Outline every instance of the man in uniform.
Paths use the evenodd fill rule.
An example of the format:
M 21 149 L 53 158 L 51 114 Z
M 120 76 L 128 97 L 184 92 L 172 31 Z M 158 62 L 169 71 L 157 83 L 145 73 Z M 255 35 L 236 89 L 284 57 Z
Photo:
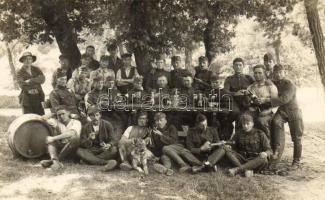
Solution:
M 86 51 L 85 54 L 89 56 L 91 59 L 91 60 L 88 65 L 88 69 L 89 67 L 92 71 L 98 69 L 100 64 L 99 63 L 94 57 L 95 57 L 95 47 L 91 45 L 90 45 L 86 47 Z
M 302 116 L 301 111 L 297 103 L 296 94 L 296 88 L 294 84 L 289 80 L 285 78 L 285 71 L 282 65 L 279 64 L 274 66 L 273 76 L 274 78 L 274 83 L 278 90 L 278 97 L 271 99 L 272 105 L 275 106 L 279 106 L 279 107 L 273 118 L 272 123 L 272 134 L 274 141 L 275 146 L 273 159 L 280 159 L 281 157 L 284 146 L 284 143 L 281 149 L 280 141 L 283 136 L 284 138 L 284 123 L 288 122 L 291 136 L 294 145 L 293 160 L 292 164 L 293 168 L 299 167 L 300 160 L 302 152 L 301 138 L 303 134 L 304 128 Z
M 257 123 L 260 129 L 264 131 L 266 135 L 270 138 L 270 128 L 271 122 L 273 115 L 271 101 L 272 98 L 276 98 L 278 96 L 278 92 L 276 87 L 272 82 L 271 80 L 266 79 L 266 77 L 265 70 L 263 65 L 257 65 L 253 67 L 255 82 L 247 88 L 248 91 L 253 94 L 253 96 L 252 101 L 253 101 L 252 105 L 253 111 L 256 117 Z
M 119 140 L 121 136 L 117 134 L 114 130 L 113 126 L 110 122 L 103 120 L 99 109 L 95 106 L 89 108 L 87 114 L 91 121 L 84 125 L 81 132 L 80 146 L 76 153 L 81 159 L 87 163 L 95 165 L 105 165 L 104 170 L 107 171 L 112 169 L 117 166 L 118 150 L 117 145 Z
M 171 124 L 168 124 L 167 117 L 166 119 L 166 114 L 161 112 L 157 112 L 154 117 L 155 125 L 151 135 L 151 143 L 149 143 L 149 149 L 155 156 L 160 158 L 160 162 L 162 163 L 164 167 L 155 167 L 162 173 L 169 175 L 173 174 L 173 172 L 171 169 L 171 161 L 169 157 L 163 154 L 163 148 L 166 146 L 179 143 L 178 142 L 178 132 L 175 126 Z
M 170 72 L 169 72 L 164 69 L 165 67 L 165 60 L 161 55 L 158 59 L 157 57 L 156 64 L 157 68 L 153 68 L 149 73 L 145 83 L 145 90 L 148 92 L 152 92 L 150 91 L 154 90 L 158 91 L 157 80 L 160 75 L 164 75 L 167 79 L 168 82 L 166 83 L 170 83 Z
M 228 171 L 231 176 L 234 176 L 239 173 L 244 172 L 246 176 L 250 176 L 250 173 L 246 173 L 252 170 L 259 171 L 266 167 L 268 163 L 268 159 L 272 154 L 272 152 L 269 141 L 267 137 L 263 131 L 254 128 L 254 122 L 253 118 L 250 114 L 246 113 L 240 116 L 241 129 L 235 136 L 233 140 L 235 141 L 234 150 L 232 150 L 230 146 L 226 146 L 225 154 L 228 158 L 236 167 L 232 168 Z
M 56 113 L 57 119 L 53 118 L 48 118 L 44 117 L 48 124 L 53 128 L 54 132 L 53 136 L 48 136 L 45 141 L 47 145 L 48 151 L 51 160 L 42 160 L 41 165 L 45 168 L 51 167 L 52 170 L 60 170 L 63 166 L 60 161 L 73 155 L 79 146 L 79 142 L 81 130 L 82 127 L 80 121 L 70 118 L 70 112 L 65 105 L 61 105 L 56 107 Z
M 25 52 L 19 60 L 23 65 L 21 69 L 17 73 L 17 78 L 18 84 L 21 88 L 21 92 L 19 96 L 19 101 L 22 106 L 24 114 L 29 113 L 33 113 L 37 114 L 42 115 L 44 114 L 44 110 L 42 104 L 44 101 L 45 96 L 41 86 L 45 81 L 45 77 L 42 71 L 37 67 L 31 64 L 36 61 L 36 57 L 29 52 Z
M 60 67 L 55 70 L 52 75 L 52 81 L 51 83 L 53 88 L 57 87 L 56 86 L 56 77 L 57 73 L 66 73 L 67 75 L 67 80 L 71 79 L 72 73 L 71 69 L 69 65 L 69 61 L 68 57 L 64 55 L 60 55 L 59 58 Z
M 273 55 L 270 53 L 266 53 L 263 58 L 264 62 L 265 69 L 266 73 L 266 77 L 271 80 L 273 79 L 273 74 L 274 60 Z
M 122 55 L 123 63 L 123 67 L 117 71 L 116 78 L 117 86 L 119 90 L 122 94 L 126 94 L 133 86 L 133 82 L 135 77 L 139 76 L 139 75 L 136 68 L 131 65 L 132 59 L 132 54 L 128 53 L 126 53 Z
M 79 112 L 78 112 L 76 99 L 73 93 L 70 92 L 67 88 L 67 78 L 65 73 L 61 72 L 57 73 L 56 80 L 56 86 L 54 90 L 50 93 L 49 97 L 51 105 L 51 113 L 55 113 L 58 106 L 61 105 L 65 105 L 69 112 L 78 116 L 79 116 Z
M 183 78 L 184 74 L 192 74 L 186 69 L 182 68 L 181 59 L 181 57 L 179 56 L 173 56 L 171 59 L 171 63 L 174 69 L 170 72 L 170 78 L 171 82 L 170 83 L 170 88 L 178 88 L 182 87 Z
M 196 126 L 189 129 L 186 139 L 186 146 L 199 160 L 204 161 L 202 165 L 198 166 L 194 166 L 192 169 L 194 173 L 199 172 L 205 169 L 210 168 L 217 172 L 216 162 L 221 158 L 219 151 L 221 151 L 220 148 L 214 148 L 210 145 L 220 141 L 217 130 L 212 127 L 208 127 L 208 125 L 206 116 L 202 114 L 198 114 L 196 118 Z
M 111 44 L 107 45 L 107 49 L 109 53 L 109 64 L 108 68 L 113 70 L 116 75 L 117 71 L 123 67 L 123 61 L 118 57 L 117 52 L 117 47 L 118 49 L 116 42 L 116 41 Z
M 194 86 L 196 89 L 203 92 L 204 91 L 208 88 L 209 88 L 212 71 L 209 70 L 208 61 L 207 57 L 203 56 L 200 56 L 199 59 L 199 66 L 195 67 Z

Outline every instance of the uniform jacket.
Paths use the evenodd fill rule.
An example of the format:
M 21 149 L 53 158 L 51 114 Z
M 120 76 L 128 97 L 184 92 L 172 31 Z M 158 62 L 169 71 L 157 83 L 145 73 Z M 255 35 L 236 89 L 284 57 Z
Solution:
M 254 80 L 250 75 L 242 74 L 234 74 L 234 75 L 227 77 L 224 83 L 224 88 L 227 92 L 234 93 L 240 90 L 245 89 L 254 82 Z
M 186 146 L 192 153 L 196 154 L 200 154 L 200 147 L 207 141 L 212 142 L 210 143 L 215 143 L 219 141 L 220 141 L 218 134 L 216 129 L 212 127 L 207 127 L 207 129 L 206 130 L 202 132 L 202 131 L 195 127 L 189 129 L 186 139 Z
M 275 81 L 274 82 L 278 90 L 278 97 L 274 98 L 271 99 L 272 105 L 275 106 L 279 106 L 279 108 L 277 109 L 287 112 L 294 110 L 299 109 L 299 108 L 296 97 L 296 87 L 290 80 L 284 79 L 283 80 Z
M 159 135 L 152 133 L 151 136 L 153 148 L 157 151 L 162 151 L 162 149 L 165 145 L 166 146 L 173 144 L 177 144 L 178 142 L 178 132 L 175 126 L 173 125 L 167 125 L 163 128 L 162 129 L 158 129 L 161 133 L 162 131 L 162 135 Z
M 64 105 L 68 107 L 69 111 L 73 113 L 74 114 L 79 114 L 77 107 L 76 100 L 74 94 L 69 91 L 66 87 L 61 87 L 57 86 L 50 94 L 49 97 L 51 105 L 51 112 L 53 113 L 57 112 L 56 111 L 57 106 L 62 105 Z
M 192 74 L 186 69 L 175 69 L 170 72 L 170 77 L 171 81 L 169 85 L 171 89 L 172 88 L 181 88 L 183 86 L 182 81 L 184 73 L 185 74 Z
M 89 122 L 85 125 L 82 127 L 80 143 L 81 147 L 87 148 L 96 147 L 100 147 L 100 143 L 105 142 L 103 143 L 108 143 L 112 145 L 117 145 L 117 144 L 121 137 L 121 135 L 118 135 L 118 133 L 114 131 L 113 125 L 109 122 L 105 120 L 100 120 L 99 125 L 99 129 L 98 138 L 97 136 L 95 140 L 92 140 L 88 138 L 90 133 L 94 132 L 94 130 L 93 126 L 91 122 Z
M 167 77 L 168 84 L 170 84 L 171 83 L 170 72 L 166 71 L 162 69 L 152 69 L 148 75 L 147 80 L 146 78 L 145 84 L 144 86 L 146 91 L 152 91 L 150 90 L 155 89 L 157 90 L 158 88 L 157 84 L 157 80 L 159 76 L 164 75 Z
M 21 92 L 19 96 L 19 101 L 22 105 L 27 106 L 34 103 L 32 102 L 35 101 L 40 102 L 44 101 L 45 96 L 41 86 L 45 81 L 45 77 L 41 70 L 37 67 L 35 66 L 31 66 L 31 75 L 27 72 L 25 67 L 22 67 L 17 73 L 17 80 L 19 85 L 21 89 Z M 28 83 L 24 82 L 29 79 L 31 81 Z
M 266 152 L 269 157 L 272 153 L 272 151 L 269 140 L 263 131 L 254 128 L 248 133 L 241 131 L 237 133 L 236 133 L 233 139 L 235 141 L 235 145 L 234 150 L 239 153 L 246 158 L 252 158 L 258 156 L 258 154 L 262 152 Z
M 211 81 L 210 83 L 211 74 L 212 76 L 212 71 L 211 71 L 207 69 L 203 69 L 199 66 L 195 67 L 195 72 L 196 72 L 194 77 L 201 80 L 210 85 Z M 194 80 L 194 87 L 199 90 L 201 91 L 205 91 L 207 88 L 207 86 L 203 85 L 203 84 L 196 80 Z

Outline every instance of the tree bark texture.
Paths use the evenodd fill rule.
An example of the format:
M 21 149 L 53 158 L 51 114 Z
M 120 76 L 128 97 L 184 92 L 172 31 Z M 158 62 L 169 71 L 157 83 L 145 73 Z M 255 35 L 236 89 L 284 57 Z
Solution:
M 67 56 L 69 59 L 72 70 L 78 67 L 80 63 L 80 53 L 79 49 L 77 45 L 77 38 L 74 32 L 64 8 L 64 4 L 60 3 L 56 0 L 35 0 L 37 7 L 39 10 L 41 15 L 48 27 L 53 33 L 55 37 L 61 53 Z
M 216 45 L 215 39 L 214 28 L 216 28 L 215 20 L 214 19 L 210 17 L 208 20 L 208 22 L 204 31 L 204 43 L 206 52 L 206 56 L 208 59 L 209 64 L 213 61 L 216 56 L 217 53 L 215 49 L 217 44 Z
M 312 36 L 312 40 L 317 60 L 318 64 L 319 74 L 320 72 L 321 81 L 323 85 L 323 89 L 325 92 L 325 52 L 324 41 L 324 37 L 321 25 L 317 7 L 318 1 L 319 0 L 304 0 L 305 7 L 306 9 L 306 13 L 310 31 Z
M 7 51 L 8 59 L 10 70 L 13 80 L 14 89 L 19 89 L 18 83 L 17 80 L 16 70 L 14 64 L 12 56 L 12 53 L 9 46 L 8 42 L 5 42 L 6 49 Z

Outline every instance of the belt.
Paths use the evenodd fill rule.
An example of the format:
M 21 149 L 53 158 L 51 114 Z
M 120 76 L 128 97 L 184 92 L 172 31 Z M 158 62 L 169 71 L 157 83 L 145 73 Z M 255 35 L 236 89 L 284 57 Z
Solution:
M 31 95 L 39 94 L 39 91 L 36 89 L 31 89 L 26 92 L 29 94 L 33 94 Z

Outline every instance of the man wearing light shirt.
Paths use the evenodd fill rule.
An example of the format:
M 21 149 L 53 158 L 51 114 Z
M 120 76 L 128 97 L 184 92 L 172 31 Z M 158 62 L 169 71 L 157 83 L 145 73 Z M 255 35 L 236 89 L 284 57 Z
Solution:
M 48 118 L 44 117 L 48 124 L 52 127 L 53 131 L 53 136 L 48 136 L 45 142 L 47 145 L 48 153 L 50 157 L 50 160 L 42 160 L 41 165 L 45 168 L 51 167 L 52 170 L 57 170 L 62 169 L 63 165 L 60 161 L 74 154 L 77 149 L 79 145 L 79 140 L 81 132 L 82 126 L 80 121 L 70 118 L 70 112 L 65 106 L 61 105 L 56 108 L 57 119 L 53 118 Z

